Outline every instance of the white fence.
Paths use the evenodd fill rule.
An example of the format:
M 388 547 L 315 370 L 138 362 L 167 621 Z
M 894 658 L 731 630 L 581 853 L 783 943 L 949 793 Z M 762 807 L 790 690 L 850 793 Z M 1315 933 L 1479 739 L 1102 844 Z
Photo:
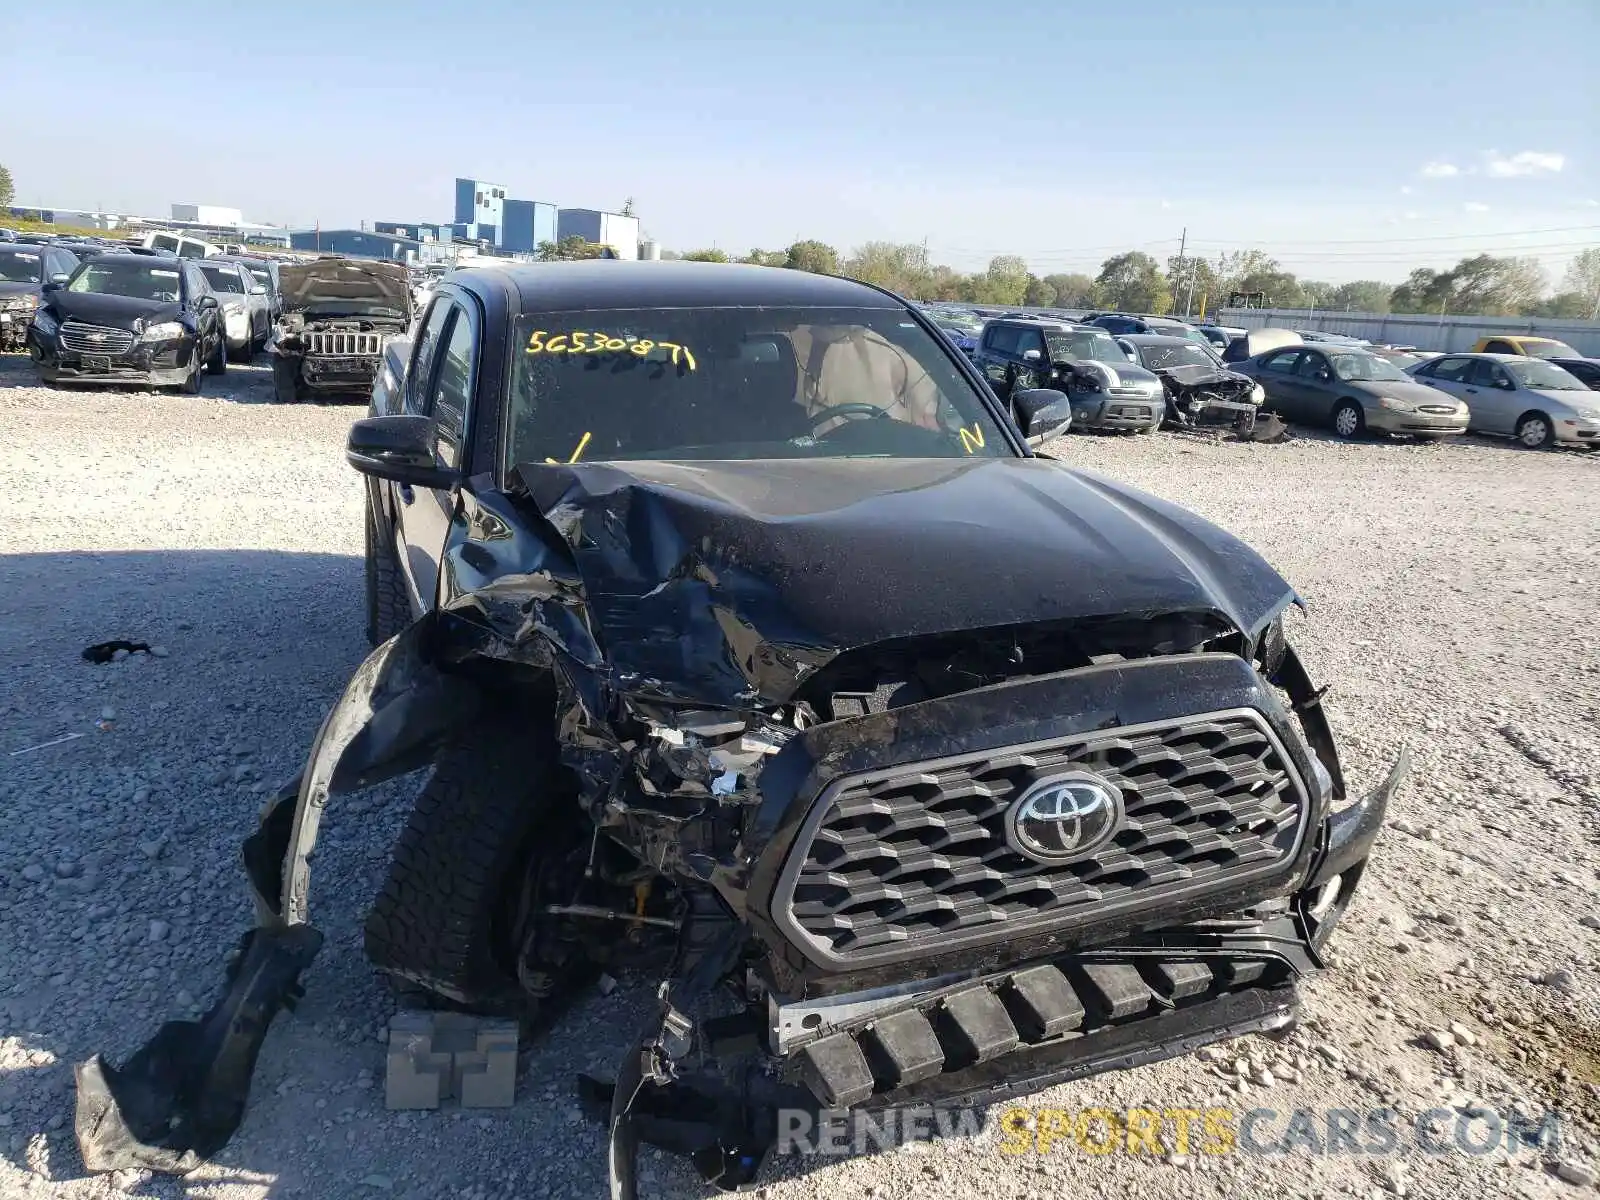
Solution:
M 1584 355 L 1600 357 L 1600 322 L 1553 319 L 1411 314 L 1395 315 L 1292 309 L 1223 309 L 1215 316 L 1218 324 L 1247 328 L 1273 327 L 1338 333 L 1384 343 L 1413 345 L 1428 351 L 1466 351 L 1481 338 L 1502 334 L 1525 334 L 1553 338 L 1568 343 Z

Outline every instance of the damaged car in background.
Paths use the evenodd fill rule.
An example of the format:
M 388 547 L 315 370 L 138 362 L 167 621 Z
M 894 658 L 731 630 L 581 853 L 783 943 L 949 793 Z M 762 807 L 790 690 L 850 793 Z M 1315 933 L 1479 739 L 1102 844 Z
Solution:
M 1205 426 L 1227 425 L 1243 438 L 1256 434 L 1258 413 L 1265 398 L 1265 390 L 1247 375 L 1223 366 L 1213 351 L 1189 339 L 1155 334 L 1130 334 L 1117 339 L 1124 353 L 1160 378 L 1165 394 L 1165 424 L 1171 428 L 1193 429 Z M 1262 428 L 1259 440 L 1275 440 L 1283 433 L 1281 423 L 1266 422 L 1276 428 Z
M 984 327 L 973 359 L 997 395 L 1006 398 L 1023 389 L 1056 388 L 1068 395 L 1073 429 L 1139 433 L 1154 432 L 1161 420 L 1161 386 L 1157 378 L 1128 357 L 1103 329 L 1038 318 L 1006 318 L 989 321 Z
M 24 347 L 26 332 L 48 285 L 63 285 L 80 263 L 72 252 L 47 245 L 0 243 L 0 353 L 16 352 Z
M 369 395 L 389 342 L 404 335 L 414 310 L 408 267 L 396 262 L 325 257 L 308 262 L 282 265 L 278 271 L 280 312 L 267 345 L 272 357 L 275 396 L 280 403 L 292 403 L 314 396 L 342 395 L 365 398 Z
M 1406 759 L 1365 799 L 1349 795 L 1319 689 L 1285 634 L 1296 592 L 1251 548 L 1178 506 L 1029 452 L 1063 417 L 1041 414 L 1019 428 L 960 352 L 905 300 L 857 281 L 747 265 L 551 263 L 455 273 L 436 288 L 389 414 L 355 421 L 346 457 L 367 478 L 367 618 L 376 646 L 322 722 L 300 777 L 276 793 L 242 855 L 259 914 L 206 1017 L 169 1024 L 121 1067 L 97 1056 L 77 1068 L 77 1135 L 86 1166 L 185 1171 L 226 1144 L 243 1117 L 250 1075 L 274 1014 L 295 996 L 324 936 L 311 922 L 311 863 L 321 819 L 339 820 L 341 795 L 432 764 L 364 930 L 374 965 L 441 1004 L 531 1019 L 556 1008 L 602 969 L 659 972 L 656 1012 L 618 1051 L 616 1077 L 583 1083 L 609 1127 L 611 1194 L 635 1197 L 640 1144 L 681 1150 L 721 1189 L 748 1184 L 774 1142 L 778 1112 L 1001 1098 L 1295 1022 L 1296 981 L 1324 965 L 1328 939 L 1357 889 Z M 1059 412 L 1049 391 L 1021 396 L 1032 414 Z

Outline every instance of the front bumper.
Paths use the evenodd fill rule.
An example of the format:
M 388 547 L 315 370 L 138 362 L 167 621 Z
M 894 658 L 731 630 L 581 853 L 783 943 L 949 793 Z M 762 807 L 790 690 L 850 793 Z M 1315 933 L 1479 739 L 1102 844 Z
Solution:
M 192 360 L 195 349 L 192 339 L 184 338 L 154 343 L 138 341 L 124 354 L 104 356 L 100 361 L 62 349 L 54 335 L 40 333 L 35 325 L 32 340 L 40 380 L 45 383 L 66 382 L 175 386 L 185 383 L 192 373 Z
M 1108 397 L 1087 400 L 1074 397 L 1072 401 L 1073 429 L 1105 431 L 1124 431 L 1137 432 L 1156 427 L 1160 422 L 1163 406 L 1162 397 Z
M 1553 423 L 1557 441 L 1565 444 L 1600 445 L 1600 420 L 1590 419 L 1555 419 Z
M 369 393 L 381 366 L 381 357 L 338 357 L 306 356 L 300 360 L 300 378 L 305 387 L 312 391 L 346 393 Z
M 1375 406 L 1366 406 L 1365 411 L 1368 428 L 1373 431 L 1400 434 L 1444 435 L 1465 433 L 1470 421 L 1470 414 L 1433 414 L 1422 412 L 1393 410 Z

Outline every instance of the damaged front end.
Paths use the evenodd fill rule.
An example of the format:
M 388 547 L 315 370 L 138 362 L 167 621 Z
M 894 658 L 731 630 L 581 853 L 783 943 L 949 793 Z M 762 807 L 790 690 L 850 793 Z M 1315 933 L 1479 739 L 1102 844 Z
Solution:
M 241 1118 L 250 1069 L 273 1014 L 291 1000 L 320 938 L 308 923 L 309 855 L 328 799 L 422 765 L 455 734 L 504 709 L 506 691 L 539 696 L 566 782 L 545 790 L 577 816 L 578 838 L 546 836 L 510 887 L 507 958 L 526 990 L 546 986 L 554 944 L 627 965 L 661 952 L 660 1010 L 624 1054 L 615 1080 L 585 1080 L 586 1097 L 610 1125 L 612 1195 L 635 1196 L 634 1154 L 642 1142 L 684 1151 L 719 1188 L 748 1184 L 773 1144 L 780 1113 L 965 1098 L 983 1102 L 1293 1022 L 1295 980 L 1322 964 L 1323 947 L 1359 880 L 1406 761 L 1368 798 L 1350 801 L 1321 698 L 1282 630 L 1294 593 L 1253 551 L 1189 514 L 1103 478 L 1044 462 L 800 462 L 523 466 L 517 491 L 467 499 L 445 552 L 454 595 L 366 660 L 323 725 L 301 778 L 273 800 L 244 853 L 260 914 L 241 967 L 204 1021 L 170 1025 L 120 1070 L 95 1059 L 79 1069 L 78 1137 L 90 1166 L 184 1170 L 225 1142 Z
M 1170 428 L 1191 429 L 1207 427 L 1230 427 L 1240 438 L 1252 440 L 1282 440 L 1275 436 L 1282 427 L 1268 430 L 1273 436 L 1256 436 L 1256 426 L 1264 394 L 1254 380 L 1239 373 L 1201 365 L 1179 365 L 1158 370 L 1166 396 L 1166 426 Z M 1271 427 L 1276 421 L 1269 415 L 1265 423 Z

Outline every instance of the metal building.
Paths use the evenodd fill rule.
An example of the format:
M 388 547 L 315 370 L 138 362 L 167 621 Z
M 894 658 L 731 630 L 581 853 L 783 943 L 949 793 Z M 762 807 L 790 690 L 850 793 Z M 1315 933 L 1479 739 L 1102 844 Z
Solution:
M 635 217 L 596 210 L 561 208 L 559 212 L 557 226 L 558 238 L 577 236 L 593 243 L 610 247 L 618 259 L 637 260 L 639 251 L 639 220 Z
M 295 230 L 291 235 L 291 248 L 295 250 L 402 261 L 429 261 L 443 256 L 443 246 L 393 234 L 355 230 L 323 230 Z

